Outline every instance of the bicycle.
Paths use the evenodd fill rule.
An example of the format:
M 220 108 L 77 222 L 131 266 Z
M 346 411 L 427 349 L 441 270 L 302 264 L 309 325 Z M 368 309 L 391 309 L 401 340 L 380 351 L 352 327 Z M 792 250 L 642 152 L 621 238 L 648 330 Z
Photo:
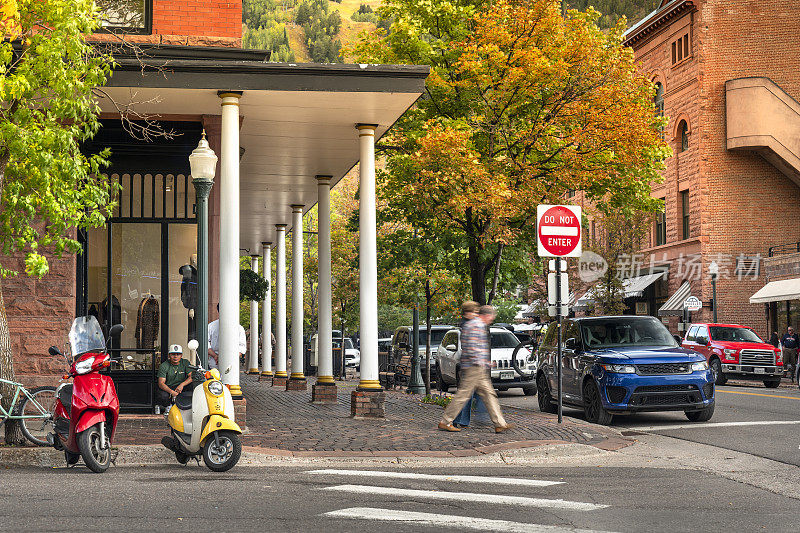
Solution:
M 0 403 L 0 427 L 8 420 L 19 420 L 23 435 L 30 441 L 38 446 L 48 446 L 47 436 L 53 431 L 53 413 L 55 408 L 56 394 L 56 388 L 51 386 L 38 387 L 30 390 L 20 383 L 7 380 L 0 378 L 0 385 L 14 387 L 13 399 L 7 411 Z

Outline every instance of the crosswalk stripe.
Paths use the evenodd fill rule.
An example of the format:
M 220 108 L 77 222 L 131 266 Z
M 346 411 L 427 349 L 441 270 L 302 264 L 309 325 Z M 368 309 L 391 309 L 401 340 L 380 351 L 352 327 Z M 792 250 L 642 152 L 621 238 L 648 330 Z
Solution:
M 748 421 L 730 422 L 708 423 L 681 424 L 671 425 L 665 425 L 641 427 L 631 426 L 627 428 L 628 430 L 649 432 L 660 431 L 665 431 L 681 429 L 696 429 L 703 428 L 726 427 L 766 426 L 775 425 L 795 425 L 800 424 L 800 420 L 780 420 L 778 421 Z
M 475 493 L 422 490 L 360 485 L 340 485 L 320 488 L 322 490 L 374 495 L 385 495 L 436 500 L 442 500 L 504 505 L 518 505 L 531 507 L 565 509 L 579 511 L 589 511 L 609 507 L 605 505 L 571 501 L 559 499 L 550 499 Z
M 462 483 L 479 483 L 539 487 L 543 487 L 555 485 L 564 483 L 559 481 L 552 481 L 518 478 L 460 475 L 438 475 L 406 472 L 386 471 L 369 471 L 353 470 L 324 469 L 320 470 L 307 471 L 308 474 L 323 475 L 331 475 L 386 478 L 423 480 Z
M 386 509 L 357 507 L 323 513 L 323 516 L 354 519 L 412 523 L 416 525 L 436 526 L 454 528 L 462 530 L 491 531 L 514 533 L 600 533 L 593 530 L 580 529 L 558 526 L 523 523 L 500 520 L 418 512 L 401 511 Z

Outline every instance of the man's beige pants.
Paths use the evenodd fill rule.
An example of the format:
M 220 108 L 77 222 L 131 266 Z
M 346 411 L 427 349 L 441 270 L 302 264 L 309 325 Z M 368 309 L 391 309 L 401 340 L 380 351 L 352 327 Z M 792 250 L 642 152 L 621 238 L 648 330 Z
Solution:
M 461 411 L 466 402 L 471 400 L 475 391 L 483 401 L 487 408 L 489 416 L 496 427 L 506 427 L 506 422 L 502 415 L 496 393 L 492 385 L 488 369 L 476 366 L 466 367 L 461 372 L 458 390 L 445 410 L 441 421 L 446 424 L 451 424 Z

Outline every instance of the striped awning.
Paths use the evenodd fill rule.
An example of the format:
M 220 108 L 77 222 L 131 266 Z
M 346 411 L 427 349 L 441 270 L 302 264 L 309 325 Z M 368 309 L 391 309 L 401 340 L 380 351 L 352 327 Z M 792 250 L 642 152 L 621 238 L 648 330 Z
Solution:
M 685 281 L 678 289 L 658 310 L 658 316 L 683 316 L 683 307 L 684 301 L 691 295 L 691 285 L 689 281 Z
M 622 282 L 624 293 L 624 298 L 638 298 L 642 297 L 646 289 L 657 280 L 665 276 L 666 272 L 659 272 L 657 273 L 644 275 L 631 278 L 625 278 Z M 594 300 L 594 288 L 591 288 L 575 302 L 574 307 L 575 311 L 582 311 L 588 309 Z

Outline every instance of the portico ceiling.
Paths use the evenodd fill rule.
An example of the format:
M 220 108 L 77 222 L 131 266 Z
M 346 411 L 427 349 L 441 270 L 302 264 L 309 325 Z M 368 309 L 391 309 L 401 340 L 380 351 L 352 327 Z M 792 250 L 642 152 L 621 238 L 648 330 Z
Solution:
M 316 175 L 330 175 L 334 186 L 357 162 L 360 153 L 356 123 L 377 124 L 376 136 L 380 137 L 420 97 L 428 71 L 427 67 L 371 65 L 295 65 L 242 61 L 221 61 L 217 60 L 174 61 L 163 71 L 142 73 L 140 62 L 122 61 L 105 92 L 118 103 L 135 102 L 136 112 L 152 115 L 181 115 L 190 116 L 219 115 L 221 111 L 219 90 L 243 91 L 240 101 L 241 126 L 239 143 L 244 150 L 240 163 L 240 245 L 254 253 L 260 252 L 260 242 L 275 242 L 275 224 L 291 224 L 291 204 L 301 204 L 305 213 L 317 202 Z M 110 99 L 100 99 L 102 112 L 114 112 L 116 108 Z

